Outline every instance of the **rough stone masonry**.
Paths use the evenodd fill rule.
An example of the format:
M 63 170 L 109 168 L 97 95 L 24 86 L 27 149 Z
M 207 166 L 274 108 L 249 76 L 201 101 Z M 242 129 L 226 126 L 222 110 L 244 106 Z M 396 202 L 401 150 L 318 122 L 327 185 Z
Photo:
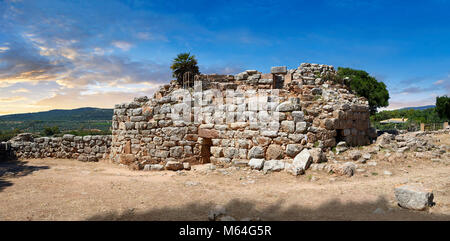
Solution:
M 253 168 L 273 171 L 286 169 L 294 174 L 301 174 L 313 162 L 327 161 L 322 152 L 330 149 L 343 142 L 350 146 L 368 145 L 376 135 L 375 129 L 370 128 L 368 101 L 364 98 L 355 96 L 346 86 L 335 78 L 336 72 L 333 66 L 303 63 L 296 69 L 289 70 L 285 67 L 272 67 L 271 73 L 265 74 L 251 69 L 236 75 L 196 75 L 194 87 L 184 87 L 175 81 L 163 86 L 154 94 L 153 98 L 139 97 L 132 102 L 115 105 L 112 126 L 112 139 L 108 157 L 114 162 L 131 166 L 136 169 L 154 170 L 163 168 L 175 170 L 182 169 L 190 164 L 211 162 L 220 165 L 249 165 Z

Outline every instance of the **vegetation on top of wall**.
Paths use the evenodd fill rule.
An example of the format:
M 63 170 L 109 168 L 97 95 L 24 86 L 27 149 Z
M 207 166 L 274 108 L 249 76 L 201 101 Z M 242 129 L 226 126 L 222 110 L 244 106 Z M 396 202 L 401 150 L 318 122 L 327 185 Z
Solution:
M 21 133 L 20 129 L 16 129 L 18 128 L 11 130 L 0 130 L 0 142 L 3 142 L 7 141 Z
M 190 53 L 181 53 L 177 55 L 177 56 L 173 61 L 172 65 L 170 67 L 173 73 L 173 77 L 177 78 L 177 82 L 181 85 L 183 84 L 183 78 L 185 74 L 185 73 L 189 73 L 189 80 L 193 82 L 193 77 L 198 74 L 200 74 L 199 68 L 197 64 L 197 61 L 194 55 L 190 55 Z
M 350 89 L 359 96 L 365 97 L 369 103 L 370 113 L 374 115 L 377 111 L 377 108 L 382 107 L 388 107 L 389 93 L 384 83 L 369 75 L 366 71 L 347 68 L 339 67 L 337 73 L 337 74 Z

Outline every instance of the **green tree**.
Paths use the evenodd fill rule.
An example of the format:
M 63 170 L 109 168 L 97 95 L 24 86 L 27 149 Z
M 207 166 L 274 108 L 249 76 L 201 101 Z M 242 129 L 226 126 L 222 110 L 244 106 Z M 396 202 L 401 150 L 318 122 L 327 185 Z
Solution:
M 436 111 L 438 114 L 440 118 L 449 120 L 450 118 L 450 96 L 449 98 L 446 94 L 445 96 L 437 97 L 436 98 Z
M 170 67 L 173 73 L 173 77 L 177 78 L 177 83 L 182 84 L 184 74 L 189 73 L 190 80 L 192 81 L 194 76 L 198 74 L 200 74 L 199 69 L 197 65 L 197 61 L 194 55 L 190 55 L 190 53 L 182 53 L 177 55 L 177 56 L 173 61 L 172 65 Z
M 368 100 L 371 114 L 375 114 L 378 107 L 384 107 L 388 106 L 389 93 L 384 83 L 378 81 L 373 77 L 366 72 L 362 70 L 355 70 L 355 69 L 339 67 L 338 70 L 338 76 L 345 80 L 345 84 L 354 92 L 359 96 L 363 96 Z
M 0 142 L 7 141 L 21 133 L 21 130 L 17 128 L 16 128 L 12 130 L 8 130 L 2 131 L 0 129 Z
M 60 131 L 58 126 L 55 126 L 51 127 L 44 127 L 43 134 L 45 136 L 52 136 L 56 134 L 59 134 L 60 132 Z

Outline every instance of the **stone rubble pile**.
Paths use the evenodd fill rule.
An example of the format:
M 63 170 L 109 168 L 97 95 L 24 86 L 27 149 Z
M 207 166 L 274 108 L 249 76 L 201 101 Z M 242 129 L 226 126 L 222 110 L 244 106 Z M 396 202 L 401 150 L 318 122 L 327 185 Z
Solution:
M 437 162 L 450 160 L 450 146 L 442 144 L 442 145 L 435 144 L 433 139 L 436 135 L 443 134 L 450 134 L 450 130 L 446 130 L 419 132 L 408 132 L 396 135 L 385 133 L 379 136 L 374 144 L 363 148 L 350 148 L 343 144 L 337 146 L 335 152 L 330 152 L 326 153 L 329 160 L 327 163 L 313 163 L 310 168 L 315 171 L 324 171 L 328 173 L 335 173 L 341 175 L 351 176 L 359 170 L 365 170 L 360 168 L 365 165 L 372 166 L 376 166 L 378 160 L 393 162 L 418 158 L 426 159 Z M 389 176 L 393 174 L 388 171 L 384 171 L 383 174 Z

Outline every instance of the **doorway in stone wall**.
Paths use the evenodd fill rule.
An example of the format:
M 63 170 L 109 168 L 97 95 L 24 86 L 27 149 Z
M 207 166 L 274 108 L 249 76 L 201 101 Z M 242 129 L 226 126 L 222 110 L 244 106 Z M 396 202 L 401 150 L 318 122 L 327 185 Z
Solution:
M 200 158 L 200 163 L 204 164 L 205 163 L 210 163 L 211 150 L 212 142 L 211 138 L 203 138 L 200 151 L 201 155 Z
M 336 129 L 336 144 L 337 144 L 342 141 L 345 141 L 344 130 L 342 129 Z
M 284 77 L 281 75 L 274 74 L 273 77 L 273 82 L 274 80 L 273 86 L 274 84 L 274 89 L 282 89 L 284 85 Z

